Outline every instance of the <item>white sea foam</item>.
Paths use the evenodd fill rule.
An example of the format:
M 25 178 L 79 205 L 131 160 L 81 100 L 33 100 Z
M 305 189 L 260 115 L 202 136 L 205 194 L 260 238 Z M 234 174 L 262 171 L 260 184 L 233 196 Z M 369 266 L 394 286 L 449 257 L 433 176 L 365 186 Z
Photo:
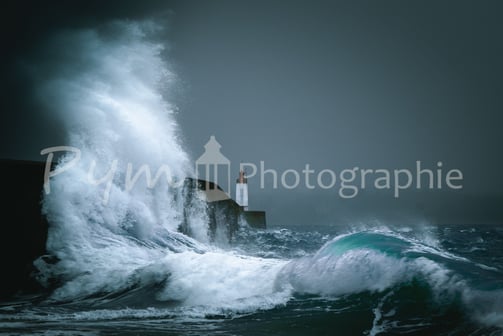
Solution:
M 41 271 L 40 278 L 56 277 L 64 281 L 54 292 L 51 300 L 66 301 L 117 292 L 138 286 L 162 284 L 154 295 L 159 302 L 176 302 L 184 306 L 192 306 L 240 311 L 270 307 L 288 300 L 290 292 L 277 292 L 273 286 L 276 274 L 284 261 L 243 256 L 218 250 L 208 244 L 208 229 L 204 203 L 196 199 L 187 206 L 182 188 L 159 182 L 154 188 L 149 188 L 141 176 L 132 190 L 126 190 L 127 163 L 137 168 L 145 164 L 155 171 L 160 165 L 167 165 L 176 181 L 192 175 L 188 157 L 180 143 L 172 105 L 167 100 L 174 78 L 162 58 L 163 46 L 149 41 L 149 32 L 156 28 L 152 24 L 116 23 L 99 31 L 94 30 L 67 32 L 54 39 L 49 46 L 59 57 L 56 63 L 45 65 L 52 77 L 44 79 L 39 93 L 51 113 L 62 122 L 68 133 L 69 145 L 81 150 L 81 158 L 76 166 L 50 179 L 51 192 L 44 199 L 44 209 L 51 223 L 47 245 L 48 251 L 60 259 L 54 266 L 38 259 L 37 265 Z M 90 168 L 95 162 L 94 180 L 100 180 L 116 164 L 108 195 L 106 183 L 92 185 L 87 182 Z M 176 231 L 183 221 L 188 221 L 193 237 L 189 238 Z M 72 159 L 70 154 L 61 160 L 60 166 Z M 73 51 L 61 56 L 61 46 Z
M 365 249 L 354 249 L 339 256 L 327 255 L 301 258 L 286 265 L 278 279 L 278 285 L 289 284 L 298 292 L 303 293 L 327 295 L 342 295 L 367 291 L 381 291 L 389 288 L 399 281 L 403 281 L 407 274 L 407 264 L 404 260 L 391 257 L 379 252 Z

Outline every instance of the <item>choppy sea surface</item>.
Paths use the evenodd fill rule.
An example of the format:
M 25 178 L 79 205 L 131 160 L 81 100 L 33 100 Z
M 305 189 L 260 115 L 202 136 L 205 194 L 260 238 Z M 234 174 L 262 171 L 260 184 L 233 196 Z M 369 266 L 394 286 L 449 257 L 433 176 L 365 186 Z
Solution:
M 467 226 L 454 225 L 438 227 L 425 226 L 389 228 L 384 226 L 353 229 L 317 226 L 292 229 L 253 230 L 243 226 L 228 244 L 181 248 L 177 251 L 159 245 L 142 247 L 151 250 L 159 249 L 158 258 L 127 271 L 115 270 L 106 274 L 81 274 L 56 286 L 55 290 L 25 297 L 21 296 L 0 305 L 0 334 L 5 335 L 199 335 L 203 334 L 226 335 L 390 335 L 397 334 L 420 335 L 501 335 L 503 331 L 503 227 L 491 225 Z

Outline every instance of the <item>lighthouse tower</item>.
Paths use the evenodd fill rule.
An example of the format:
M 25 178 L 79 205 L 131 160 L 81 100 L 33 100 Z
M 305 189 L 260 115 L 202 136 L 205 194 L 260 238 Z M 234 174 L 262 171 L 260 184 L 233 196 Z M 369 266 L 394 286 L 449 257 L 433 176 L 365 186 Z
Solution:
M 248 210 L 248 192 L 247 179 L 245 176 L 245 172 L 241 169 L 239 173 L 239 177 L 236 181 L 236 201 L 239 206 L 243 207 L 244 210 Z

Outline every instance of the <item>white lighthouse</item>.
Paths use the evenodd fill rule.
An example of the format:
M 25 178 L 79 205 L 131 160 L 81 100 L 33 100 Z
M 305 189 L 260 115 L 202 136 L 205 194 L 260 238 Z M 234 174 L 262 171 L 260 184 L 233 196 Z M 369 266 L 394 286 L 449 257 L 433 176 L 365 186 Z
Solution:
M 239 206 L 243 207 L 244 210 L 248 210 L 248 192 L 247 179 L 245 176 L 245 172 L 241 169 L 239 173 L 239 177 L 236 181 L 236 202 Z

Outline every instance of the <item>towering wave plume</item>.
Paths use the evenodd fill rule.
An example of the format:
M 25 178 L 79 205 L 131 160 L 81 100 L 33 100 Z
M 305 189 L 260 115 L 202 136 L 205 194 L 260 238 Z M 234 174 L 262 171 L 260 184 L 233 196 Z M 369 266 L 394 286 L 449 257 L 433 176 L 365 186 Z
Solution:
M 181 181 L 191 173 L 189 159 L 180 144 L 172 106 L 165 97 L 173 85 L 174 77 L 161 57 L 163 45 L 149 41 L 149 34 L 155 32 L 156 26 L 151 23 L 115 23 L 98 30 L 73 31 L 60 34 L 50 42 L 46 59 L 51 60 L 42 67 L 39 95 L 47 108 L 65 127 L 67 134 L 67 144 L 80 152 L 80 159 L 70 152 L 59 161 L 60 168 L 76 162 L 75 166 L 52 177 L 49 184 L 50 193 L 44 196 L 44 209 L 51 223 L 47 246 L 48 251 L 61 260 L 50 270 L 65 278 L 66 283 L 55 296 L 87 295 L 103 290 L 113 282 L 114 286 L 121 287 L 131 273 L 163 255 L 163 248 L 180 249 L 196 245 L 195 241 L 175 232 L 185 217 Z M 191 211 L 190 220 L 195 237 L 204 242 L 206 238 L 206 223 L 203 211 Z M 196 200 L 189 206 L 204 209 L 202 203 Z M 101 277 L 110 281 L 96 281 L 95 277 Z
M 48 108 L 64 124 L 72 150 L 61 158 L 56 169 L 73 166 L 63 171 L 55 171 L 48 186 L 51 193 L 45 195 L 43 206 L 50 223 L 47 249 L 57 260 L 42 258 L 37 261 L 41 281 L 56 280 L 58 285 L 50 299 L 58 301 L 97 300 L 101 305 L 116 300 L 128 307 L 177 303 L 181 305 L 244 309 L 249 306 L 260 307 L 274 303 L 274 278 L 285 261 L 242 256 L 220 250 L 208 243 L 208 232 L 205 204 L 200 198 L 186 197 L 182 181 L 192 173 L 189 159 L 181 147 L 172 107 L 164 95 L 172 87 L 174 78 L 162 58 L 163 45 L 149 41 L 149 33 L 156 29 L 154 24 L 116 23 L 100 29 L 63 33 L 51 42 L 48 69 L 39 93 Z M 182 223 L 190 227 L 191 238 L 177 231 Z M 151 172 L 150 184 L 146 177 L 148 168 Z M 287 296 L 283 295 L 277 299 L 283 303 Z M 251 299 L 245 305 L 241 300 L 245 298 Z

